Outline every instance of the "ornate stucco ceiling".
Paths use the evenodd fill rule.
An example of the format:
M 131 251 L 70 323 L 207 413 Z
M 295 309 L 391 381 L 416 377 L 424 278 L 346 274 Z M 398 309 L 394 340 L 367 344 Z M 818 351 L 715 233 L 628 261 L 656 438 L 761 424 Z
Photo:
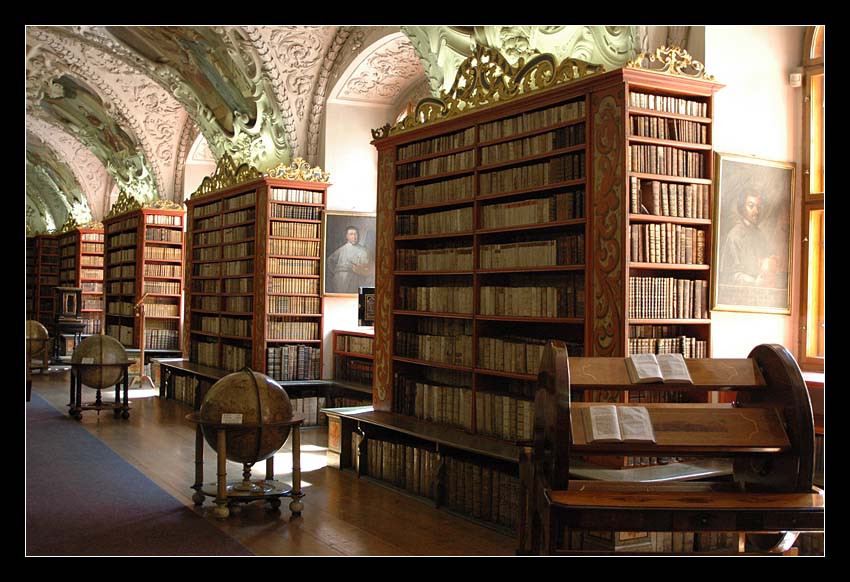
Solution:
M 327 100 L 382 106 L 395 115 L 406 103 L 451 84 L 457 63 L 468 55 L 473 41 L 495 46 L 514 59 L 538 52 L 567 51 L 596 63 L 622 64 L 634 51 L 641 36 L 640 27 L 549 26 L 545 27 L 371 26 L 27 26 L 26 31 L 26 137 L 41 153 L 37 162 L 28 162 L 28 172 L 34 173 L 48 159 L 53 172 L 68 177 L 67 184 L 27 177 L 27 222 L 31 231 L 42 232 L 61 226 L 69 214 L 101 220 L 118 190 L 144 201 L 158 198 L 182 201 L 185 164 L 198 135 L 202 135 L 212 156 L 219 160 L 224 153 L 263 170 L 299 156 L 319 164 L 320 138 Z

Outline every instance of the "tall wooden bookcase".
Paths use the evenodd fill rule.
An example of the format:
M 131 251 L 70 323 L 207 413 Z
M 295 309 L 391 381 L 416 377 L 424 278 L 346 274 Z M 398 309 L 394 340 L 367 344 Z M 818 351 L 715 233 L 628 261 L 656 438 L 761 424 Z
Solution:
M 104 221 L 105 243 L 105 280 L 106 334 L 114 337 L 127 347 L 139 348 L 142 328 L 140 318 L 135 306 L 144 299 L 144 326 L 145 348 L 153 350 L 181 350 L 180 335 L 183 313 L 183 276 L 185 218 L 186 212 L 182 205 L 171 201 L 159 200 L 143 206 L 122 193 Z
M 36 237 L 27 235 L 26 240 L 26 256 L 25 260 L 26 276 L 26 316 L 27 320 L 36 320 L 37 276 L 37 254 Z
M 246 366 L 282 381 L 299 380 L 321 379 L 323 307 L 321 292 L 322 259 L 321 226 L 329 184 L 327 174 L 298 158 L 289 166 L 277 166 L 264 175 L 246 165 L 236 167 L 231 158 L 224 157 L 215 174 L 205 180 L 188 202 L 187 253 L 187 328 L 189 361 L 234 372 Z
M 655 61 L 642 54 L 631 66 L 607 72 L 586 63 L 543 55 L 514 68 L 497 52 L 481 48 L 461 66 L 453 89 L 441 99 L 425 98 L 403 122 L 373 131 L 378 152 L 378 251 L 375 329 L 374 410 L 436 423 L 486 439 L 523 443 L 531 439 L 533 393 L 542 345 L 551 338 L 566 341 L 571 355 L 624 356 L 631 350 L 688 349 L 685 357 L 694 357 L 697 340 L 704 358 L 709 354 L 710 323 L 708 309 L 713 163 L 711 142 L 713 95 L 722 86 L 704 75 L 698 62 L 687 71 L 677 48 L 666 53 L 673 65 L 666 71 L 649 70 Z M 659 207 L 648 205 L 654 184 L 659 193 Z M 589 399 L 605 399 L 603 392 Z
M 365 401 L 371 401 L 374 370 L 374 330 L 333 330 L 332 335 L 333 357 L 333 378 L 336 385 L 349 391 L 341 397 L 345 400 L 340 403 L 335 402 L 334 406 L 347 406 L 360 405 Z
M 63 228 L 58 240 L 60 261 L 59 272 L 59 284 L 66 287 L 78 287 L 82 289 L 82 300 L 81 313 L 84 325 L 83 334 L 96 334 L 101 332 L 103 320 L 104 304 L 103 284 L 104 276 L 104 232 L 102 223 L 94 222 L 78 226 L 72 217 Z
M 58 239 L 57 234 L 43 234 L 35 236 L 35 308 L 34 319 L 38 321 L 44 325 L 52 338 L 55 333 L 54 290 L 59 283 L 59 262 Z

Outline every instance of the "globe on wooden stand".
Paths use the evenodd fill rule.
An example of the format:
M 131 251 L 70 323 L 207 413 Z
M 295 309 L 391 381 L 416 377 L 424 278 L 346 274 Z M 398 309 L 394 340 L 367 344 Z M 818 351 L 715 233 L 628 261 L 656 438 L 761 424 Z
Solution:
M 42 362 L 42 366 L 38 366 L 44 373 L 48 368 L 49 352 L 47 345 L 50 339 L 47 329 L 40 322 L 33 320 L 26 321 L 26 347 L 27 363 L 28 369 L 32 369 L 32 359 L 41 358 Z
M 273 510 L 280 506 L 280 497 L 291 497 L 290 510 L 294 516 L 299 516 L 303 508 L 300 480 L 300 427 L 304 419 L 303 415 L 293 415 L 291 402 L 286 392 L 277 382 L 265 375 L 246 368 L 222 378 L 213 385 L 204 397 L 199 411 L 188 415 L 187 419 L 196 424 L 196 476 L 193 499 L 196 505 L 202 505 L 205 496 L 215 496 L 215 516 L 223 519 L 229 516 L 231 507 L 238 508 L 236 504 L 260 500 L 268 501 Z M 293 481 L 291 489 L 274 479 L 274 456 L 292 433 Z M 217 453 L 217 483 L 213 486 L 203 486 L 203 447 L 204 439 Z M 226 483 L 226 460 L 244 464 L 241 482 Z M 253 464 L 266 460 L 266 477 L 262 480 L 251 480 L 251 471 Z
M 105 335 L 92 335 L 77 345 L 71 359 L 71 398 L 69 414 L 79 421 L 82 410 L 96 410 L 111 409 L 116 417 L 129 418 L 128 383 L 128 369 L 130 364 L 124 346 L 113 337 Z M 96 399 L 94 403 L 83 404 L 81 398 L 82 384 L 96 390 Z M 101 390 L 112 386 L 115 386 L 115 401 L 111 403 L 102 401 Z M 123 402 L 120 388 L 123 383 Z

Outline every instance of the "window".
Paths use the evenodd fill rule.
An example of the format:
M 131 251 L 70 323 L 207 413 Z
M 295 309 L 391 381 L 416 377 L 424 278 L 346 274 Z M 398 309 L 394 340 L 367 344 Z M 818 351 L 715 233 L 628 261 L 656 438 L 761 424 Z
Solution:
M 825 350 L 824 267 L 825 245 L 825 229 L 824 110 L 824 57 L 823 52 L 824 26 L 817 26 L 808 28 L 804 45 L 803 64 L 804 68 L 803 143 L 802 257 L 799 361 L 802 369 L 823 371 Z

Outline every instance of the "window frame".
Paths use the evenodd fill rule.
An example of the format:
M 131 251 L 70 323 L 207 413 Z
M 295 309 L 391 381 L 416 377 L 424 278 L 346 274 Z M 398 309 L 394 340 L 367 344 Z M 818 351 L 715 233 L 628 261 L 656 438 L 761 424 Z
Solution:
M 801 139 L 802 144 L 802 187 L 800 257 L 801 257 L 799 294 L 800 300 L 799 323 L 798 361 L 802 370 L 808 371 L 823 372 L 825 357 L 809 355 L 809 347 L 812 342 L 808 323 L 811 310 L 821 310 L 825 312 L 823 303 L 816 297 L 813 302 L 809 295 L 809 276 L 810 236 L 815 233 L 810 232 L 810 222 L 814 212 L 824 211 L 825 201 L 825 181 L 822 192 L 811 192 L 811 152 L 812 110 L 811 95 L 813 78 L 821 74 L 825 80 L 823 49 L 824 26 L 809 26 L 806 32 L 803 49 L 803 119 Z M 823 245 L 817 256 L 820 263 L 818 284 L 822 290 L 824 283 L 824 252 Z M 824 114 L 820 121 L 822 129 L 820 134 L 822 155 L 824 150 L 823 143 L 824 138 L 823 123 Z M 825 237 L 820 243 L 825 243 Z

